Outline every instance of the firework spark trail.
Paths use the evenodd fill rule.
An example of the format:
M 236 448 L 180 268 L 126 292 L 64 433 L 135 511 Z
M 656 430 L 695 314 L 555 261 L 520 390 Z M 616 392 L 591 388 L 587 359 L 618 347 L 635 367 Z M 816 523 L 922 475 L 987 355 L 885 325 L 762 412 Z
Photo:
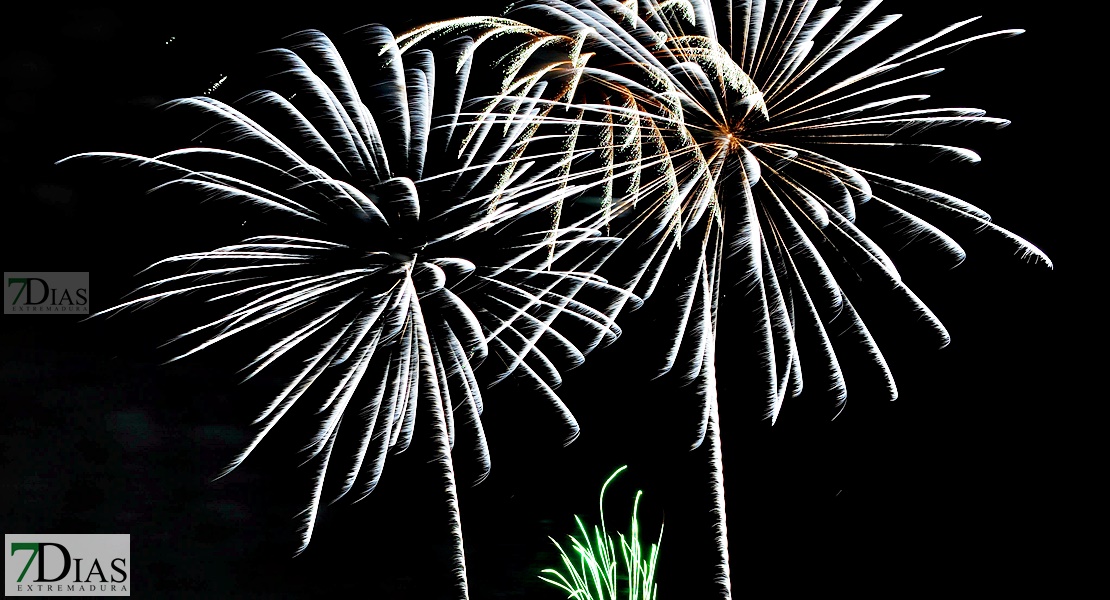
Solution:
M 1023 258 L 1051 265 L 1049 258 L 1029 242 L 991 223 L 983 210 L 934 189 L 852 165 L 865 157 L 854 148 L 915 148 L 958 161 L 979 161 L 975 151 L 926 137 L 958 126 L 1001 127 L 1009 123 L 974 108 L 906 108 L 929 98 L 911 87 L 942 70 L 922 62 L 970 42 L 1019 34 L 1020 29 L 963 34 L 977 18 L 965 19 L 890 53 L 868 55 L 872 40 L 889 29 L 901 15 L 879 15 L 880 0 L 825 6 L 813 1 L 605 0 L 527 0 L 513 5 L 504 18 L 447 21 L 422 27 L 397 38 L 402 47 L 449 33 L 471 33 L 479 43 L 503 44 L 504 99 L 548 83 L 537 105 L 553 107 L 544 117 L 561 114 L 556 108 L 578 107 L 575 149 L 595 147 L 594 166 L 575 165 L 566 176 L 587 188 L 593 175 L 604 173 L 591 188 L 602 190 L 604 210 L 572 211 L 565 202 L 559 213 L 563 222 L 607 228 L 624 241 L 614 260 L 600 271 L 644 300 L 664 288 L 675 305 L 673 344 L 665 349 L 661 372 L 675 371 L 699 390 L 715 390 L 712 359 L 695 350 L 714 337 L 722 263 L 745 290 L 754 312 L 753 330 L 760 341 L 767 416 L 775 423 L 787 396 L 801 394 L 804 359 L 806 377 L 831 391 L 840 411 L 848 394 L 835 346 L 861 345 L 894 399 L 898 392 L 885 359 L 837 278 L 893 290 L 894 298 L 925 322 L 941 347 L 949 335 L 936 317 L 904 283 L 889 255 L 855 224 L 857 212 L 869 202 L 908 239 L 924 240 L 956 264 L 965 256 L 957 241 L 922 217 L 940 213 L 976 232 L 988 232 L 1014 244 Z M 702 423 L 694 445 L 713 435 L 711 452 L 718 453 L 712 397 L 698 393 Z M 678 248 L 692 245 L 706 255 L 702 261 L 679 260 Z M 802 348 L 796 338 L 802 328 L 815 332 L 816 342 Z M 673 270 L 682 287 L 661 286 L 662 277 Z M 727 573 L 727 547 L 721 551 L 721 571 Z M 873 66 L 858 70 L 856 57 Z
M 272 232 L 211 250 L 174 256 L 152 264 L 135 296 L 103 313 L 142 308 L 172 297 L 199 296 L 223 312 L 170 341 L 187 347 L 170 360 L 180 359 L 236 336 L 265 341 L 278 324 L 284 329 L 242 369 L 247 379 L 268 368 L 295 368 L 287 386 L 257 416 L 258 433 L 220 476 L 240 465 L 294 407 L 313 402 L 318 429 L 303 449 L 306 461 L 315 463 L 311 499 L 302 516 L 300 553 L 308 547 L 321 503 L 350 493 L 361 500 L 379 484 L 388 454 L 408 449 L 419 423 L 428 422 L 428 438 L 442 481 L 455 553 L 453 561 L 457 597 L 468 596 L 452 447 L 462 440 L 481 481 L 491 468 L 482 421 L 482 389 L 513 376 L 523 379 L 565 429 L 568 443 L 579 434 L 574 416 L 554 391 L 564 371 L 580 364 L 592 349 L 615 340 L 620 331 L 609 307 L 639 300 L 594 274 L 619 243 L 590 226 L 544 226 L 546 210 L 581 190 L 565 173 L 581 153 L 528 154 L 528 141 L 536 132 L 538 94 L 492 104 L 481 118 L 460 118 L 477 42 L 464 37 L 442 46 L 438 54 L 423 49 L 400 53 L 391 31 L 373 24 L 350 34 L 357 52 L 344 57 L 324 34 L 310 30 L 290 37 L 288 47 L 268 52 L 267 86 L 231 105 L 205 96 L 169 102 L 168 112 L 201 123 L 196 145 L 149 157 L 113 152 L 88 153 L 64 159 L 97 162 L 155 173 L 164 181 L 150 192 L 240 205 Z

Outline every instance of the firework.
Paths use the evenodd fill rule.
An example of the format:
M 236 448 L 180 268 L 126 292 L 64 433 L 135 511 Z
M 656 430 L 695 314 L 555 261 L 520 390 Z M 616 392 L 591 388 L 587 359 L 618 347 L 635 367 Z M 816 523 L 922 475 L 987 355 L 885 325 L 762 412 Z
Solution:
M 954 265 L 965 258 L 959 243 L 926 219 L 934 217 L 1009 240 L 1025 259 L 1052 264 L 1034 245 L 991 223 L 985 211 L 940 191 L 883 172 L 882 161 L 868 160 L 868 150 L 921 151 L 960 161 L 979 161 L 974 151 L 944 140 L 957 127 L 995 128 L 1008 123 L 971 107 L 928 107 L 921 80 L 941 71 L 931 62 L 944 52 L 978 40 L 1016 35 L 1019 29 L 972 33 L 977 18 L 960 21 L 893 51 L 869 54 L 873 39 L 897 21 L 901 15 L 878 15 L 879 1 L 825 4 L 811 1 L 705 1 L 531 0 L 513 5 L 504 18 L 462 19 L 421 27 L 398 39 L 403 45 L 466 31 L 482 42 L 510 46 L 497 65 L 503 75 L 503 95 L 488 99 L 492 107 L 507 97 L 530 97 L 544 85 L 543 102 L 560 109 L 574 123 L 563 149 L 568 155 L 590 148 L 592 162 L 568 169 L 567 179 L 595 191 L 601 208 L 580 210 L 562 201 L 555 212 L 563 221 L 609 228 L 624 241 L 605 277 L 645 299 L 667 289 L 663 306 L 674 305 L 673 336 L 659 363 L 659 374 L 675 372 L 682 382 L 696 382 L 700 421 L 691 438 L 693 448 L 708 440 L 717 524 L 721 596 L 730 595 L 714 365 L 716 323 L 722 279 L 728 277 L 748 293 L 730 309 L 753 315 L 767 416 L 775 422 L 787 397 L 802 393 L 802 363 L 810 386 L 828 389 L 841 411 L 848 393 L 836 349 L 837 344 L 862 345 L 893 399 L 898 393 L 888 364 L 846 292 L 848 288 L 890 289 L 890 303 L 904 307 L 926 324 L 939 346 L 948 343 L 948 332 L 925 304 L 906 286 L 889 255 L 855 224 L 857 211 L 866 210 L 910 240 L 928 244 Z
M 618 543 L 605 528 L 604 503 L 606 489 L 628 466 L 619 467 L 602 485 L 599 501 L 600 526 L 595 526 L 591 534 L 580 517 L 574 516 L 581 537 L 570 536 L 571 555 L 553 537 L 552 542 L 558 548 L 564 571 L 549 568 L 542 571 L 541 579 L 563 590 L 569 597 L 584 600 L 602 600 L 622 597 L 631 600 L 656 600 L 659 585 L 654 581 L 662 537 L 662 524 L 660 528 L 659 539 L 649 545 L 646 557 L 641 544 L 638 511 L 642 490 L 638 490 L 634 500 L 628 537 L 618 533 L 619 547 L 624 566 L 623 573 L 618 576 Z
M 583 298 L 601 298 L 610 307 L 626 294 L 593 274 L 617 242 L 588 227 L 551 227 L 545 209 L 579 189 L 557 177 L 567 157 L 530 157 L 525 146 L 536 130 L 529 118 L 540 114 L 534 100 L 518 99 L 484 119 L 458 118 L 469 77 L 474 41 L 463 38 L 443 46 L 438 54 L 421 49 L 401 55 L 388 28 L 370 25 L 348 35 L 357 51 L 344 57 L 324 34 L 312 30 L 290 37 L 288 47 L 265 53 L 267 86 L 230 105 L 207 96 L 175 100 L 165 108 L 180 122 L 197 122 L 195 145 L 148 157 L 117 153 L 89 153 L 67 159 L 106 162 L 157 174 L 164 181 L 151 192 L 242 205 L 269 232 L 214 249 L 173 256 L 150 266 L 151 279 L 129 300 L 104 312 L 144 307 L 172 297 L 200 298 L 219 309 L 218 316 L 181 334 L 172 343 L 185 346 L 173 361 L 232 338 L 266 343 L 244 369 L 247 379 L 265 370 L 293 369 L 294 377 L 257 417 L 258 435 L 228 466 L 225 474 L 240 464 L 296 405 L 311 404 L 318 427 L 303 452 L 316 466 L 312 496 L 303 514 L 301 552 L 308 546 L 322 498 L 365 497 L 379 484 L 388 454 L 404 451 L 424 429 L 441 476 L 456 548 L 455 569 L 459 596 L 467 596 L 452 448 L 459 442 L 483 479 L 491 462 L 481 422 L 482 388 L 516 376 L 546 401 L 572 441 L 579 429 L 572 414 L 553 391 L 564 371 L 581 363 L 585 354 L 620 335 L 612 314 L 596 309 Z

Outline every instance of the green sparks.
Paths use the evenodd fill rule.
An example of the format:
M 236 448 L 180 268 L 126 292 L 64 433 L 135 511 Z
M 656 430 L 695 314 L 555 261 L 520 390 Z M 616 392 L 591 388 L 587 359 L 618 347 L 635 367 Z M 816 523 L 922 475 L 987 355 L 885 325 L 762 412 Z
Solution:
M 559 548 L 564 570 L 544 569 L 540 578 L 568 593 L 568 597 L 577 600 L 655 600 L 658 586 L 654 579 L 662 535 L 662 524 L 657 542 L 650 545 L 646 557 L 641 546 L 638 507 L 643 490 L 638 490 L 635 497 L 628 536 L 618 532 L 616 541 L 605 528 L 604 503 L 605 492 L 610 483 L 628 467 L 625 465 L 616 470 L 603 484 L 599 501 L 600 526 L 594 526 L 592 537 L 581 517 L 574 516 L 581 537 L 570 535 L 570 553 L 552 537 L 551 541 Z M 624 572 L 618 575 L 617 547 L 619 546 Z

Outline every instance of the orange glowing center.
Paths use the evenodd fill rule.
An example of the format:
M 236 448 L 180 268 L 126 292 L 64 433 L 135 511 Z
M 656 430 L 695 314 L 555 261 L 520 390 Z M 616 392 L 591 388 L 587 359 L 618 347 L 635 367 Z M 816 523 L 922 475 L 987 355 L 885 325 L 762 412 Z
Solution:
M 739 150 L 743 141 L 741 136 L 742 126 L 738 124 L 734 125 L 728 124 L 721 125 L 720 138 L 719 136 L 720 143 L 725 151 L 731 153 Z

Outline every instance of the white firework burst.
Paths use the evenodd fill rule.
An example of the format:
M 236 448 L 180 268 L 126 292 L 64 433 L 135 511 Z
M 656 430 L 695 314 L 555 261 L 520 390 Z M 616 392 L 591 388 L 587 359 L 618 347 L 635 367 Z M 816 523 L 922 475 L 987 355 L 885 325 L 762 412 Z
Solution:
M 150 157 L 108 152 L 89 153 L 68 158 L 135 166 L 165 178 L 153 193 L 176 191 L 204 200 L 245 204 L 273 232 L 214 249 L 169 257 L 150 267 L 153 272 L 171 271 L 138 288 L 137 297 L 104 312 L 143 307 L 170 297 L 198 297 L 225 309 L 217 317 L 180 335 L 176 342 L 190 345 L 173 360 L 194 354 L 231 337 L 268 341 L 244 369 L 248 378 L 264 370 L 294 365 L 294 377 L 257 417 L 258 434 L 226 469 L 238 467 L 294 406 L 310 403 L 319 425 L 304 452 L 317 466 L 311 499 L 304 513 L 301 552 L 308 546 L 322 497 L 365 496 L 380 482 L 388 453 L 404 451 L 423 428 L 437 460 L 456 544 L 455 567 L 458 596 L 468 595 L 452 451 L 459 439 L 478 466 L 479 480 L 488 472 L 490 459 L 481 422 L 482 388 L 513 376 L 525 379 L 564 425 L 568 443 L 579 433 L 574 417 L 554 392 L 564 370 L 578 366 L 588 352 L 620 335 L 611 312 L 594 308 L 588 297 L 616 307 L 626 294 L 593 274 L 618 241 L 588 227 L 551 228 L 545 209 L 579 190 L 558 176 L 576 156 L 529 157 L 526 149 L 540 111 L 534 98 L 517 99 L 484 120 L 457 117 L 469 84 L 474 41 L 463 37 L 443 46 L 440 53 L 421 50 L 400 54 L 390 30 L 374 24 L 352 32 L 354 52 L 343 57 L 324 34 L 310 30 L 291 37 L 288 47 L 268 52 L 267 86 L 231 104 L 207 97 L 177 99 L 166 108 L 181 119 L 201 122 L 197 145 Z
M 970 230 L 993 233 L 1016 245 L 1022 257 L 1052 265 L 1039 248 L 992 223 L 986 212 L 943 192 L 868 168 L 868 149 L 916 149 L 962 161 L 979 161 L 974 151 L 932 137 L 960 126 L 999 127 L 1008 123 L 972 107 L 913 108 L 929 97 L 914 86 L 941 70 L 929 62 L 943 52 L 977 40 L 1019 34 L 1019 29 L 965 34 L 978 19 L 962 20 L 893 51 L 877 54 L 859 51 L 901 17 L 876 13 L 881 0 L 848 3 L 801 0 L 527 0 L 514 5 L 503 18 L 461 19 L 424 26 L 398 38 L 406 46 L 449 33 L 468 32 L 481 42 L 508 46 L 500 62 L 504 96 L 526 98 L 545 85 L 544 101 L 573 118 L 573 134 L 563 148 L 568 154 L 592 148 L 592 163 L 569 171 L 567 179 L 586 186 L 594 178 L 603 209 L 579 214 L 561 205 L 557 215 L 574 223 L 609 228 L 625 241 L 605 276 L 645 299 L 661 289 L 678 290 L 663 301 L 676 305 L 674 332 L 659 369 L 696 384 L 700 422 L 692 441 L 695 448 L 708 438 L 718 520 L 719 576 L 721 597 L 730 596 L 714 368 L 718 298 L 724 271 L 751 291 L 735 310 L 751 310 L 761 349 L 753 359 L 761 362 L 767 415 L 774 423 L 787 396 L 801 393 L 803 361 L 807 378 L 828 389 L 842 408 L 847 392 L 830 325 L 848 332 L 841 340 L 862 346 L 883 377 L 890 398 L 898 396 L 894 379 L 879 348 L 844 290 L 850 284 L 893 290 L 893 298 L 929 325 L 939 345 L 948 344 L 948 333 L 938 319 L 905 284 L 889 255 L 854 223 L 864 205 L 908 238 L 925 242 L 957 264 L 965 253 L 955 240 L 925 219 L 937 216 Z

